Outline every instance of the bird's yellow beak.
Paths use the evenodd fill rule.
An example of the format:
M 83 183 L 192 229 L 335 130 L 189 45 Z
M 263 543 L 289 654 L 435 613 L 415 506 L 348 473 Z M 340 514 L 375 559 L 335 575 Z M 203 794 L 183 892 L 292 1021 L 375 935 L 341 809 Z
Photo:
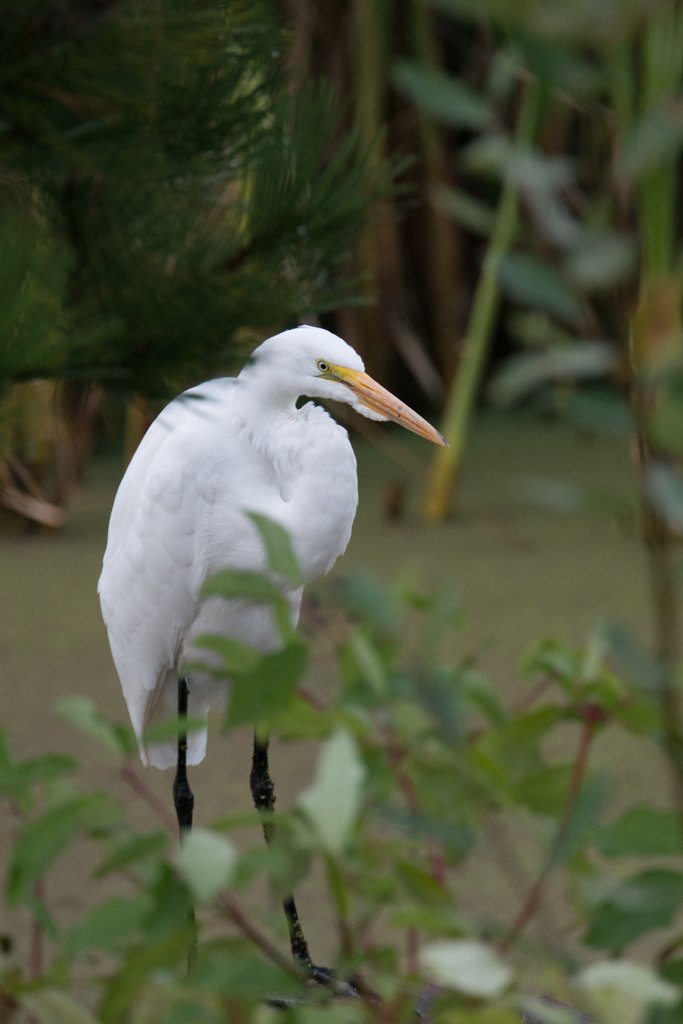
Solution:
M 394 422 L 437 445 L 448 446 L 446 439 L 429 423 L 364 372 L 336 365 L 329 365 L 329 377 L 343 383 L 352 390 L 360 402 L 370 410 L 386 419 Z

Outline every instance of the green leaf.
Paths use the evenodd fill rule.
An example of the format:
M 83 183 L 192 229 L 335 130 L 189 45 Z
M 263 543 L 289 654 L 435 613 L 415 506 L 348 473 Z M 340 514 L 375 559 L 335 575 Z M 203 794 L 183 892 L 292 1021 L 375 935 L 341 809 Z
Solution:
M 441 845 L 450 858 L 456 861 L 462 860 L 465 855 L 471 851 L 476 841 L 475 834 L 470 826 L 461 822 L 445 821 L 443 815 L 439 818 L 413 812 L 404 808 L 390 805 L 380 805 L 375 808 L 375 812 L 380 819 L 409 836 L 422 838 L 427 837 L 431 838 Z
M 492 947 L 476 940 L 445 940 L 426 944 L 420 951 L 419 960 L 421 971 L 430 981 L 461 992 L 469 996 L 489 999 L 501 994 L 511 982 L 513 977 L 511 969 Z
M 572 765 L 551 765 L 543 768 L 526 776 L 515 789 L 515 794 L 518 801 L 536 813 L 548 815 L 555 815 L 562 804 L 567 793 L 572 770 Z
M 276 623 L 283 639 L 290 637 L 293 631 L 292 612 L 283 592 L 273 581 L 259 573 L 242 570 L 223 569 L 207 579 L 202 588 L 202 596 L 216 595 L 229 599 L 236 599 L 272 607 Z
M 312 824 L 323 846 L 329 853 L 340 854 L 348 841 L 361 804 L 363 783 L 365 771 L 354 740 L 345 730 L 338 730 L 324 743 L 318 762 L 314 784 L 299 797 L 298 803 Z
M 635 265 L 636 253 L 633 239 L 629 236 L 612 232 L 605 232 L 600 234 L 583 233 L 567 258 L 566 268 L 569 278 L 579 287 L 588 291 L 597 291 L 612 288 L 626 278 L 632 271 Z
M 494 120 L 493 111 L 487 100 L 459 80 L 452 77 L 440 70 L 415 61 L 401 61 L 395 67 L 393 78 L 396 87 L 410 99 L 421 109 L 443 123 L 462 128 L 481 129 Z
M 548 675 L 561 686 L 563 690 L 571 696 L 575 695 L 579 671 L 576 654 L 558 641 L 551 638 L 543 638 L 534 642 L 525 653 L 522 665 L 522 669 L 525 675 L 535 675 L 541 673 Z
M 14 762 L 7 759 L 0 766 L 0 795 L 19 801 L 23 805 L 30 801 L 32 787 L 39 783 L 47 781 L 53 781 L 60 776 L 75 771 L 78 766 L 76 761 L 69 757 L 58 755 L 46 755 L 41 757 L 21 762 Z
M 595 94 L 602 85 L 601 74 L 598 63 L 584 54 L 580 46 L 568 46 L 560 34 L 556 37 L 550 33 L 524 30 L 524 21 L 511 35 L 517 58 L 529 73 L 551 88 L 555 88 L 574 97 Z M 579 33 L 584 30 L 586 39 L 590 38 L 590 28 L 581 22 L 582 10 L 578 8 L 573 12 L 572 31 Z M 509 10 L 514 11 L 517 5 L 511 4 Z M 539 13 L 539 24 L 544 15 Z
M 647 416 L 647 427 L 658 448 L 664 453 L 677 456 L 683 456 L 683 372 L 669 372 L 658 391 L 657 399 Z
M 659 516 L 673 529 L 677 531 L 683 531 L 683 480 L 673 467 L 660 462 L 656 462 L 647 466 L 645 470 L 644 479 L 646 494 L 652 506 Z M 681 424 L 683 430 L 683 408 L 682 406 Z
M 597 1010 L 600 1020 L 634 1022 L 645 1021 L 644 1012 L 648 1006 L 655 1005 L 671 1006 L 677 1003 L 680 997 L 679 988 L 658 975 L 651 967 L 623 960 L 590 964 L 581 970 L 574 980 L 575 984 L 591 997 L 591 1004 Z
M 88 698 L 75 696 L 60 700 L 56 705 L 56 711 L 60 716 L 107 748 L 113 753 L 123 757 L 129 756 L 136 748 L 135 741 L 131 731 L 123 727 L 111 725 L 98 710 L 93 701 Z
M 209 577 L 205 582 L 202 588 L 202 596 L 209 596 L 217 595 L 229 599 L 241 599 L 259 604 L 276 605 L 283 602 L 283 596 L 281 591 L 272 581 L 262 574 L 245 570 L 223 569 Z
M 177 867 L 199 902 L 209 902 L 230 884 L 238 856 L 233 844 L 223 837 L 214 832 L 198 828 L 194 828 L 184 836 L 176 860 Z
M 266 551 L 268 567 L 292 586 L 298 587 L 302 584 L 301 573 L 289 533 L 281 524 L 265 516 L 251 511 L 248 515 L 257 528 L 263 541 Z
M 598 777 L 589 777 L 582 787 L 574 804 L 571 815 L 562 833 L 560 842 L 551 849 L 551 859 L 553 864 L 565 862 L 578 851 L 590 844 L 596 824 L 600 817 L 605 801 L 607 787 L 604 778 Z
M 160 855 L 168 845 L 168 836 L 165 832 L 138 833 L 116 844 L 108 857 L 100 864 L 95 873 L 96 877 L 100 878 L 123 868 L 129 868 L 139 863 Z
M 602 827 L 597 834 L 595 841 L 597 847 L 604 856 L 615 857 L 627 855 L 646 856 L 660 856 L 680 854 L 682 845 L 681 824 L 680 816 L 677 812 L 646 806 L 630 809 L 610 825 Z
M 605 386 L 593 385 L 590 390 L 574 390 L 569 394 L 565 392 L 562 397 L 562 414 L 572 423 L 585 431 L 596 432 L 622 440 L 633 433 L 633 416 L 632 411 L 623 396 L 616 394 Z
M 57 989 L 48 988 L 22 994 L 20 998 L 20 1004 L 32 1017 L 39 1024 L 101 1024 L 88 1009 L 65 992 Z
M 539 753 L 538 744 L 562 716 L 558 708 L 547 706 L 540 707 L 490 728 L 471 746 L 469 753 L 477 768 L 483 772 L 506 794 L 512 797 L 518 785 L 531 774 L 535 773 L 545 767 Z
M 432 193 L 433 205 L 450 216 L 466 229 L 487 239 L 491 233 L 495 219 L 495 211 L 479 200 L 463 190 L 441 186 L 437 186 Z
M 90 794 L 69 799 L 50 809 L 35 821 L 31 821 L 23 827 L 13 848 L 8 874 L 7 895 L 10 905 L 16 905 L 29 899 L 34 885 L 63 851 L 82 834 L 112 825 L 120 817 L 120 809 L 107 797 L 101 794 Z
M 221 671 L 228 675 L 239 674 L 253 670 L 258 662 L 260 655 L 254 648 L 232 637 L 212 634 L 199 635 L 194 642 L 196 646 L 204 648 L 218 655 L 222 661 Z
M 664 105 L 646 111 L 633 126 L 626 136 L 617 161 L 617 171 L 625 177 L 637 179 L 652 169 L 675 160 L 683 145 L 683 120 L 678 109 L 672 100 L 668 105 Z
M 200 948 L 197 958 L 189 973 L 188 982 L 194 990 L 225 996 L 231 999 L 252 999 L 260 1003 L 267 994 L 292 994 L 301 992 L 301 980 L 269 961 L 258 952 L 247 949 L 233 942 L 219 941 Z
M 582 314 L 582 303 L 567 286 L 558 272 L 551 266 L 526 253 L 517 252 L 504 254 L 498 265 L 498 280 L 503 291 L 512 300 L 520 304 L 543 310 L 562 321 L 573 325 Z
M 270 720 L 287 708 L 306 670 L 308 662 L 308 652 L 306 646 L 297 640 L 280 650 L 260 657 L 255 668 L 234 678 L 231 684 L 226 722 L 229 727 Z
M 186 718 L 175 717 L 154 725 L 144 730 L 144 742 L 148 744 L 162 742 L 169 739 L 176 739 L 180 734 L 185 733 L 189 734 L 206 728 L 206 719 L 190 716 Z
M 519 1011 L 523 1010 L 522 1023 L 527 1024 L 588 1024 L 588 1019 L 583 1015 L 578 1015 L 576 1010 L 571 1007 L 563 1005 L 550 998 L 524 995 L 520 1000 L 521 1005 L 517 1013 L 519 1021 Z
M 567 344 L 538 351 L 523 353 L 508 360 L 494 377 L 489 389 L 490 398 L 497 404 L 507 406 L 524 398 L 543 385 L 557 381 L 587 380 L 604 377 L 613 371 L 617 362 L 617 353 L 612 345 L 603 341 L 583 341 L 573 344 Z
M 500 697 L 490 679 L 477 669 L 470 666 L 460 669 L 457 675 L 457 685 L 459 693 L 465 701 L 482 714 L 493 724 L 502 724 L 505 719 L 505 712 Z
M 573 481 L 565 478 L 560 479 L 535 475 L 521 478 L 518 487 L 520 498 L 537 508 L 557 514 L 566 516 L 578 513 L 586 507 L 586 497 L 584 489 Z M 565 683 L 562 679 L 558 678 L 558 682 Z
M 149 911 L 145 918 L 143 925 L 144 941 L 151 946 L 157 943 L 163 944 L 167 938 L 172 938 L 180 931 L 187 930 L 188 924 L 192 935 L 192 923 L 190 919 L 192 907 L 192 899 L 189 887 L 175 867 L 165 861 L 157 861 L 146 883 L 146 895 L 149 899 Z
M 643 692 L 654 696 L 660 692 L 664 681 L 662 667 L 658 661 L 633 634 L 629 629 L 616 622 L 605 622 L 604 635 L 609 655 L 625 679 L 636 684 Z
M 75 956 L 92 949 L 114 952 L 130 941 L 139 928 L 146 910 L 145 901 L 140 899 L 126 899 L 118 897 L 91 908 L 83 920 L 70 929 L 65 939 L 65 945 L 69 955 Z
M 405 890 L 421 907 L 428 906 L 443 906 L 448 900 L 448 894 L 444 886 L 435 880 L 432 875 L 423 868 L 411 861 L 405 860 L 400 860 L 395 863 L 396 874 Z
M 397 627 L 398 616 L 394 600 L 386 585 L 367 575 L 356 573 L 342 579 L 340 594 L 345 608 L 349 615 L 364 626 L 380 633 L 392 633 Z
M 123 966 L 117 971 L 107 976 L 105 992 L 99 1011 L 102 1024 L 115 1024 L 130 1017 L 129 1009 L 137 1003 L 140 992 L 149 981 L 151 976 L 158 971 L 167 972 L 174 969 L 187 958 L 187 952 L 195 930 L 185 913 L 185 923 L 169 932 L 161 939 L 146 936 L 145 942 L 131 946 L 127 952 Z
M 353 669 L 353 676 L 370 689 L 377 695 L 386 694 L 386 671 L 376 648 L 362 629 L 356 629 L 350 636 L 348 641 L 343 650 L 343 657 L 346 669 Z
M 585 939 L 587 944 L 616 954 L 637 937 L 655 928 L 662 927 L 670 923 L 683 901 L 683 873 L 665 869 L 653 869 L 633 876 L 617 885 L 598 906 L 592 915 L 589 929 Z

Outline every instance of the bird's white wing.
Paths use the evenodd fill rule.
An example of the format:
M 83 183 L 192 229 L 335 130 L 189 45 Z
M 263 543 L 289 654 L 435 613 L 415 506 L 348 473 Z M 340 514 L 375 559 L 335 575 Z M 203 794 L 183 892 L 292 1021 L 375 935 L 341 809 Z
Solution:
M 266 467 L 245 446 L 230 417 L 231 380 L 208 382 L 172 403 L 151 426 L 140 445 L 120 485 L 111 516 L 107 547 L 98 589 L 113 656 L 136 733 L 141 737 L 169 673 L 175 670 L 181 658 L 184 639 L 198 615 L 200 590 L 207 575 L 226 565 L 258 567 L 253 526 L 244 515 L 244 508 L 258 508 L 277 498 L 277 488 Z

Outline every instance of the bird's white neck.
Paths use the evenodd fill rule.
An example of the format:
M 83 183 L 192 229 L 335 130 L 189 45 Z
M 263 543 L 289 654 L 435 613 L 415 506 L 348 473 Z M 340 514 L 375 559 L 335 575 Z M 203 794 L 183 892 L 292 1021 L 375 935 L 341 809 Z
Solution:
M 277 517 L 290 534 L 305 582 L 329 571 L 349 542 L 358 499 L 356 459 L 346 431 L 321 407 L 308 402 L 298 410 L 293 401 L 278 407 L 272 407 L 255 423 L 251 417 L 245 439 L 270 465 L 279 485 L 282 502 Z

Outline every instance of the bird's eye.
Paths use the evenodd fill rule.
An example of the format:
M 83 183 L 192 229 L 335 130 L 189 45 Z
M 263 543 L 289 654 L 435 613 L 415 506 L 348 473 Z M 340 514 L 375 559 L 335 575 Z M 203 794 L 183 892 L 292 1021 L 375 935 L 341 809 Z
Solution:
M 327 373 L 330 369 L 329 365 L 326 361 L 322 360 L 317 360 L 317 366 L 321 373 Z

